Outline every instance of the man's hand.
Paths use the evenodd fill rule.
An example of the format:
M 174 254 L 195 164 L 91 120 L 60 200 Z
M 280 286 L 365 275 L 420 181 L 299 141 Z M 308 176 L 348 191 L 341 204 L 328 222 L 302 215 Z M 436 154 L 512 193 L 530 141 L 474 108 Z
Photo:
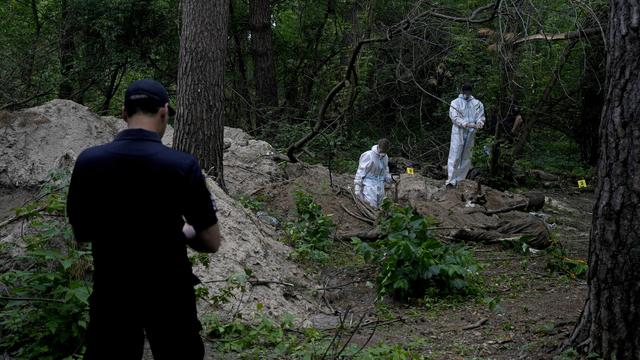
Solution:
M 471 128 L 474 129 L 476 128 L 476 125 L 472 123 L 464 123 L 464 126 L 463 127 L 467 129 Z
M 209 253 L 213 253 L 217 252 L 221 244 L 221 236 L 218 224 L 213 225 L 197 234 L 195 230 L 189 223 L 185 223 L 182 230 L 187 240 L 187 244 L 193 249 L 199 252 Z
M 482 129 L 484 126 L 484 122 L 480 121 L 479 121 L 475 124 L 477 130 L 478 129 Z

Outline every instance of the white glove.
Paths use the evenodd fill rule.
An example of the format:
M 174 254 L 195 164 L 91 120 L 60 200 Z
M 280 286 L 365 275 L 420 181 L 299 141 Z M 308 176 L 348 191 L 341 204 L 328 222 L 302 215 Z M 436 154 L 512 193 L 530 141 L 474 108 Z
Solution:
M 484 126 L 484 122 L 480 121 L 479 120 L 476 124 L 476 128 L 478 129 L 482 129 Z
M 362 190 L 361 185 L 357 184 L 355 184 L 354 188 L 354 192 L 356 196 L 359 196 L 362 192 Z

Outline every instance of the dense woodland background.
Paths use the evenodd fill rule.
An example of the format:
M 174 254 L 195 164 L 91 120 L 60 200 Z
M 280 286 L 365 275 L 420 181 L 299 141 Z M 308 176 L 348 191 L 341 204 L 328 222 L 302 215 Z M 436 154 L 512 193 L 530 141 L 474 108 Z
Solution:
M 484 103 L 489 118 L 505 119 L 515 105 L 520 107 L 527 125 L 524 136 L 514 142 L 515 152 L 502 150 L 499 165 L 478 150 L 476 165 L 492 170 L 492 175 L 511 174 L 514 163 L 519 169 L 539 168 L 577 178 L 591 175 L 590 166 L 597 161 L 597 131 L 603 99 L 605 59 L 603 40 L 608 8 L 605 1 L 509 0 L 489 3 L 485 1 L 277 0 L 228 1 L 228 7 L 214 9 L 219 19 L 228 21 L 224 75 L 224 125 L 243 128 L 258 138 L 266 139 L 282 152 L 314 127 L 326 102 L 320 134 L 300 152 L 303 160 L 323 163 L 345 172 L 355 171 L 357 156 L 381 136 L 389 136 L 395 145 L 391 153 L 423 164 L 437 174 L 446 160 L 450 125 L 447 115 L 449 101 L 455 97 L 462 82 L 472 82 L 475 95 Z M 163 82 L 174 96 L 177 88 L 181 9 L 177 0 L 120 1 L 80 0 L 5 0 L 0 12 L 3 24 L 0 34 L 0 108 L 10 110 L 31 106 L 53 98 L 69 98 L 103 114 L 120 116 L 124 89 L 132 80 L 150 77 Z M 490 127 L 482 135 L 477 148 L 492 147 L 496 137 L 504 138 Z M 330 102 L 325 101 L 333 88 L 345 78 L 345 84 Z M 354 66 L 348 66 L 355 51 Z

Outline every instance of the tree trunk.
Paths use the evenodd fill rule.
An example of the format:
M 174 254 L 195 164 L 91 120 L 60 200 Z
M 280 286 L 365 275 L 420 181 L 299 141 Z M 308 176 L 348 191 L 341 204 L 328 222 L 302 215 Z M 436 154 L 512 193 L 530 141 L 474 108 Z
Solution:
M 110 77 L 109 83 L 103 91 L 104 96 L 104 100 L 101 108 L 100 115 L 108 115 L 109 110 L 111 102 L 116 93 L 125 74 L 127 65 L 127 59 L 122 64 L 117 66 L 113 71 Z
M 595 38 L 590 42 L 589 47 L 585 55 L 585 63 L 584 74 L 581 80 L 582 103 L 580 120 L 574 130 L 574 136 L 580 147 L 581 160 L 591 165 L 596 165 L 598 160 L 598 148 L 599 144 L 598 131 L 600 123 L 605 91 L 603 84 L 604 80 L 605 54 L 604 44 L 599 38 Z
M 274 107 L 278 105 L 277 84 L 273 52 L 272 33 L 270 5 L 270 0 L 250 0 L 249 19 L 249 25 L 251 33 L 251 51 L 254 63 L 254 70 L 253 74 L 256 90 L 256 103 L 258 107 Z
M 74 58 L 75 46 L 73 36 L 73 29 L 72 22 L 74 19 L 72 15 L 71 6 L 68 0 L 61 0 L 61 34 L 59 48 L 59 52 L 61 79 L 58 91 L 58 97 L 62 99 L 70 99 L 73 94 L 73 82 L 71 78 L 74 66 Z
M 588 345 L 587 350 L 598 354 L 605 359 L 640 359 L 640 312 L 638 308 L 640 301 L 640 102 L 637 97 L 640 92 L 640 21 L 640 0 L 611 0 L 608 25 L 607 78 L 607 89 L 600 128 L 600 152 L 598 166 L 597 200 L 594 208 L 589 251 L 588 300 L 570 340 L 573 346 Z
M 224 69 L 227 47 L 227 33 L 229 9 L 229 0 L 208 1 L 202 0 L 182 0 L 182 26 L 180 38 L 180 55 L 177 86 L 177 113 L 174 136 L 174 147 L 178 149 L 192 154 L 198 159 L 203 170 L 215 178 L 219 185 L 225 190 L 223 171 L 224 103 Z
M 30 94 L 32 86 L 32 77 L 36 59 L 38 51 L 38 46 L 40 39 L 42 25 L 39 17 L 37 5 L 37 0 L 31 0 L 31 8 L 32 16 L 34 24 L 34 31 L 33 38 L 29 55 L 26 61 L 25 67 L 22 73 L 22 77 L 25 88 L 24 94 Z
M 238 90 L 240 96 L 244 98 L 241 107 L 243 110 L 245 120 L 239 122 L 244 130 L 251 130 L 256 131 L 257 127 L 255 119 L 255 113 L 252 99 L 249 90 L 247 78 L 247 69 L 245 61 L 245 57 L 243 49 L 245 48 L 245 40 L 247 37 L 246 27 L 241 27 L 234 22 L 230 22 L 231 31 L 234 42 L 236 74 L 241 75 L 238 79 L 236 75 L 236 87 Z M 233 1 L 230 1 L 230 18 L 234 20 L 234 12 Z M 237 117 L 242 116 L 239 111 Z M 250 128 L 246 125 L 250 123 Z

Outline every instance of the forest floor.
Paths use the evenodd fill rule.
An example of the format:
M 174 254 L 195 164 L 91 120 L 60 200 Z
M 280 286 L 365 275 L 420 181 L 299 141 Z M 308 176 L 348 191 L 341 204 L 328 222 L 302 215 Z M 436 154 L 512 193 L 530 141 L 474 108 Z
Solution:
M 430 359 L 551 359 L 558 356 L 558 347 L 571 331 L 582 308 L 587 289 L 586 282 L 566 273 L 551 272 L 546 269 L 552 256 L 543 251 L 533 254 L 525 254 L 497 245 L 471 245 L 476 257 L 483 265 L 483 294 L 475 297 L 403 303 L 388 299 L 376 304 L 375 269 L 358 257 L 350 243 L 336 242 L 330 254 L 331 261 L 321 266 L 310 265 L 308 270 L 320 284 L 334 288 L 325 295 L 329 307 L 342 314 L 348 313 L 345 321 L 354 329 L 362 316 L 363 324 L 350 341 L 355 345 L 399 344 Z M 553 201 L 545 206 L 544 211 L 555 224 L 553 236 L 564 248 L 569 258 L 586 260 L 594 193 L 569 193 L 559 190 L 540 189 Z M 339 210 L 340 203 L 329 186 L 316 186 L 313 191 L 318 202 L 328 214 Z M 266 207 L 274 213 L 283 215 L 290 204 L 272 193 Z M 359 225 L 348 217 L 334 220 L 338 225 L 351 231 Z M 326 327 L 334 326 L 335 318 L 327 317 Z M 309 190 L 309 184 L 297 184 Z M 322 322 L 322 314 L 317 320 Z

